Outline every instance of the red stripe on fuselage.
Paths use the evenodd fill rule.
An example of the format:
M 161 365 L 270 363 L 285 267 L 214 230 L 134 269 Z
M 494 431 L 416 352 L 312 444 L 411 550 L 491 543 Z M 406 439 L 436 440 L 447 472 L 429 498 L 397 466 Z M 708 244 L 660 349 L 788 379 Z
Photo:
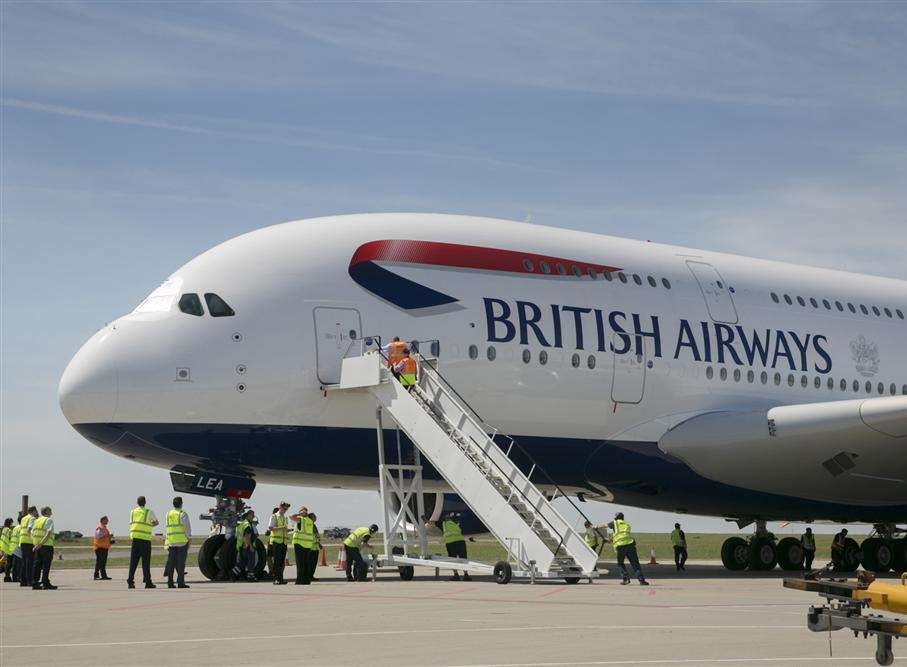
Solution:
M 501 271 L 514 273 L 563 275 L 577 277 L 572 267 L 577 267 L 582 276 L 588 276 L 590 270 L 597 273 L 618 271 L 616 267 L 573 260 L 552 256 L 477 246 L 414 240 L 376 240 L 364 244 L 357 249 L 351 260 L 350 266 L 369 261 L 383 261 L 444 266 L 469 269 Z M 525 268 L 526 259 L 534 269 Z M 543 261 L 549 269 L 546 273 L 542 267 Z M 557 269 L 563 266 L 563 273 Z

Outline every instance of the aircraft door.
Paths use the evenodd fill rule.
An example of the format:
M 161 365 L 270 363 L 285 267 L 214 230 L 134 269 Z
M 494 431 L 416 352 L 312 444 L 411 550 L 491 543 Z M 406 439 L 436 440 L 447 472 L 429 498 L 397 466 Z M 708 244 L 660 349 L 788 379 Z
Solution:
M 350 354 L 361 333 L 361 316 L 357 309 L 326 307 L 315 307 L 313 311 L 315 330 L 317 365 L 317 378 L 323 384 L 339 384 L 342 360 Z
M 635 404 L 641 402 L 644 394 L 648 346 L 646 337 L 631 337 L 631 349 L 622 355 L 613 351 L 612 400 L 616 403 L 624 403 Z M 622 349 L 625 345 L 625 338 L 616 334 L 612 334 L 612 350 Z M 642 341 L 642 354 L 638 354 L 637 341 Z
M 713 321 L 730 324 L 735 324 L 738 320 L 738 316 L 730 289 L 715 267 L 705 262 L 693 261 L 686 261 L 688 266 L 700 288 L 710 316 Z

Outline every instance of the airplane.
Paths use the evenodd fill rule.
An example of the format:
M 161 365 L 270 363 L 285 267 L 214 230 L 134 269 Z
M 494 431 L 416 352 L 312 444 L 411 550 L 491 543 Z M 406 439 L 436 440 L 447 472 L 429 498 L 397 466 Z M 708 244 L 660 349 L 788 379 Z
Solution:
M 225 496 L 224 479 L 241 490 L 245 482 L 372 490 L 378 485 L 374 402 L 366 395 L 327 391 L 339 382 L 343 360 L 366 346 L 399 335 L 403 340 L 427 341 L 446 379 L 490 425 L 512 435 L 571 497 L 678 513 L 722 517 L 753 528 L 750 537 L 732 536 L 722 545 L 722 561 L 728 569 L 799 569 L 804 555 L 796 538 L 777 539 L 765 528 L 768 520 L 871 523 L 875 529 L 860 545 L 849 539 L 843 563 L 878 571 L 907 569 L 907 354 L 907 281 L 897 280 L 497 219 L 439 214 L 388 213 L 332 216 L 272 225 L 226 241 L 184 264 L 128 314 L 105 326 L 82 346 L 63 373 L 58 391 L 63 415 L 83 437 L 112 454 L 188 476 L 204 494 Z M 446 507 L 463 506 L 442 478 L 428 466 L 425 489 L 435 494 L 434 517 Z

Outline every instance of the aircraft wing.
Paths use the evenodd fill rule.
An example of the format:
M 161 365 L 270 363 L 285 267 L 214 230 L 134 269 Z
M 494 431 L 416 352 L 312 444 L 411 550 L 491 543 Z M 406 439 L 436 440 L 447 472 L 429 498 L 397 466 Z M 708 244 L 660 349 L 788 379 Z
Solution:
M 750 412 L 711 412 L 695 416 L 674 426 L 661 437 L 658 445 L 663 451 L 684 461 L 698 473 L 712 480 L 755 490 L 822 501 L 860 505 L 898 505 L 907 501 L 907 395 L 782 406 Z

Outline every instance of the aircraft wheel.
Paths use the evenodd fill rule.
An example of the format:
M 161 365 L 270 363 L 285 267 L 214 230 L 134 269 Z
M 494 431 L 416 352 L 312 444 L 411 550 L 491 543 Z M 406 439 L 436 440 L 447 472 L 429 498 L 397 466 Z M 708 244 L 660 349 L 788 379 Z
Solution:
M 212 535 L 205 540 L 201 546 L 197 554 L 198 566 L 203 576 L 212 581 L 217 578 L 218 568 L 215 557 L 225 540 L 224 535 Z
M 860 564 L 861 555 L 860 548 L 856 541 L 851 538 L 845 538 L 845 544 L 842 555 L 838 559 L 834 560 L 834 567 L 837 572 L 851 572 L 856 570 Z
M 568 584 L 576 584 L 580 581 L 580 577 L 566 577 L 564 581 Z
M 256 578 L 260 580 L 264 577 L 264 573 L 267 566 L 267 549 L 261 540 L 256 537 L 255 547 L 258 557 L 258 561 L 255 570 Z
M 775 549 L 779 566 L 784 570 L 800 570 L 803 568 L 804 552 L 799 539 L 791 537 L 787 537 L 780 540 Z
M 875 573 L 883 573 L 888 571 L 892 567 L 894 559 L 894 551 L 892 543 L 887 540 L 879 538 L 868 538 L 861 543 L 860 547 L 862 554 L 862 563 L 864 568 Z
M 901 538 L 896 540 L 892 541 L 892 553 L 893 551 L 892 567 L 895 572 L 899 574 L 907 572 L 907 538 Z
M 414 566 L 399 566 L 398 568 L 400 579 L 404 581 L 409 581 L 413 579 L 414 575 Z
M 777 556 L 774 542 L 771 538 L 765 537 L 754 537 L 750 543 L 749 548 L 749 562 L 751 570 L 767 571 L 773 569 L 777 561 Z
M 510 582 L 512 578 L 512 569 L 509 563 L 505 561 L 499 561 L 494 565 L 493 573 L 495 581 L 499 584 L 506 584 Z
M 746 540 L 740 537 L 735 536 L 727 539 L 723 544 L 721 550 L 721 555 L 722 561 L 727 570 L 736 571 L 744 570 L 749 564 L 749 549 Z

